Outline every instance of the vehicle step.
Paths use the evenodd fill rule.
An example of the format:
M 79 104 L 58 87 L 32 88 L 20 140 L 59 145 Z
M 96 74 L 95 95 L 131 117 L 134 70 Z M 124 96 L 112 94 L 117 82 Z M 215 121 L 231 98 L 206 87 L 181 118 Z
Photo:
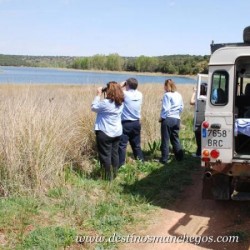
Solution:
M 234 191 L 231 196 L 231 199 L 234 200 L 249 201 L 250 199 L 250 192 L 239 192 L 235 190 Z

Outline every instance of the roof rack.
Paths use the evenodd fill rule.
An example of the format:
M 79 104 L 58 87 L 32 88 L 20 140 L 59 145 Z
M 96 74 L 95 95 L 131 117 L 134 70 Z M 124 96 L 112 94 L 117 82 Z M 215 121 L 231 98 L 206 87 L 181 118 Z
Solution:
M 214 44 L 214 42 L 213 40 L 210 46 L 211 50 L 211 54 L 217 50 L 218 49 L 224 47 L 237 47 L 246 46 L 250 46 L 250 26 L 248 26 L 244 28 L 243 33 L 243 43 L 224 43 Z
M 212 41 L 212 44 L 210 46 L 211 50 L 211 54 L 217 50 L 218 49 L 224 47 L 236 47 L 249 46 L 250 44 L 244 43 L 224 43 L 214 44 Z

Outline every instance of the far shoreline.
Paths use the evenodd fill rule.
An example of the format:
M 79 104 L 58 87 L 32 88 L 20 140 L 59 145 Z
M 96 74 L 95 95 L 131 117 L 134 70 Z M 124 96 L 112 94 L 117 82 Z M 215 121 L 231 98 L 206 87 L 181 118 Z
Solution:
M 156 76 L 164 76 L 169 77 L 173 76 L 178 77 L 185 77 L 193 79 L 196 79 L 196 75 L 183 75 L 173 74 L 169 74 L 158 72 L 143 72 L 125 71 L 118 71 L 100 70 L 86 70 L 80 69 L 62 68 L 53 68 L 51 69 L 56 69 L 66 71 L 76 71 L 85 72 L 102 73 L 119 74 L 135 75 L 139 75 Z

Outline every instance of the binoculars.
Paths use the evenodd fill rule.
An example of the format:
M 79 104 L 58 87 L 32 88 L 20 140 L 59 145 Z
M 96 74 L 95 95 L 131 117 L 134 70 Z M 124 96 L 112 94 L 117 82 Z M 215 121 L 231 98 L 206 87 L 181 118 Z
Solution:
M 108 88 L 108 86 L 102 88 L 102 93 L 106 92 Z

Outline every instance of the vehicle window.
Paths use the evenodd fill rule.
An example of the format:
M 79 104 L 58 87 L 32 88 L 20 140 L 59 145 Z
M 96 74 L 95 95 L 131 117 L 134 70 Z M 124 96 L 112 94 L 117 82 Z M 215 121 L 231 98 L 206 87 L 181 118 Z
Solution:
M 229 76 L 227 72 L 225 71 L 217 71 L 213 73 L 212 80 L 212 89 L 211 93 L 210 100 L 213 105 L 218 105 L 223 106 L 221 105 L 226 105 L 228 101 L 228 92 L 229 80 Z

